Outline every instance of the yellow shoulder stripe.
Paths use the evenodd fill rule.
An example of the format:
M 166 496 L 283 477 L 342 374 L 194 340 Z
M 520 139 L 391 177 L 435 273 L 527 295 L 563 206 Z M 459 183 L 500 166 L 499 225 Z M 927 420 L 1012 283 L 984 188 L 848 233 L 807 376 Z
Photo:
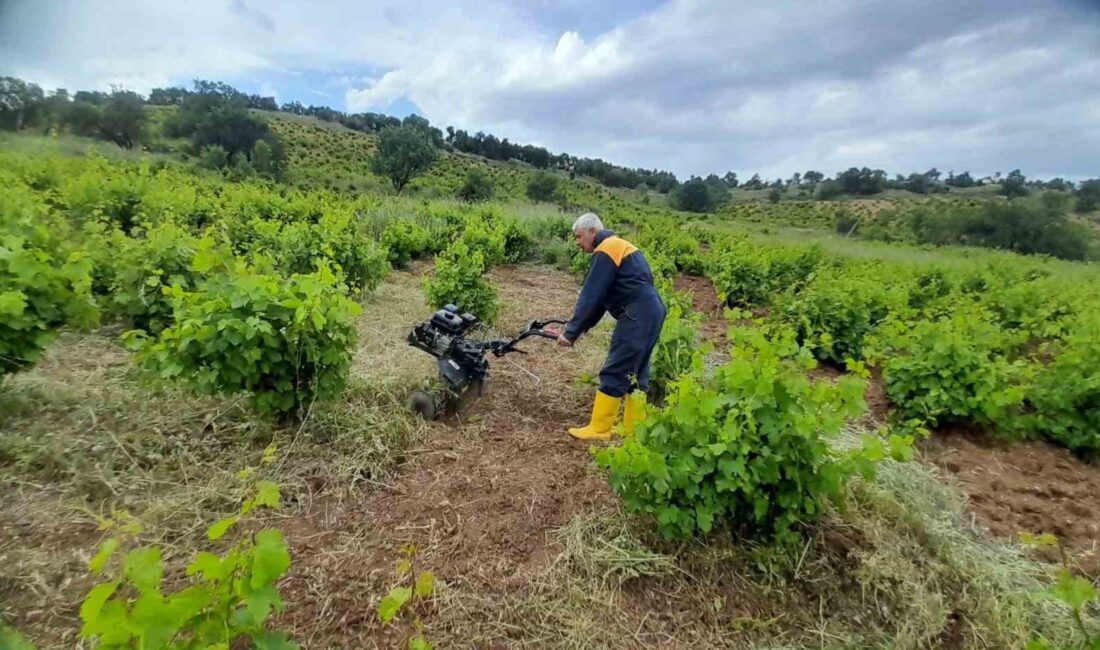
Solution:
M 637 248 L 629 242 L 616 236 L 612 236 L 607 238 L 596 247 L 596 252 L 602 252 L 606 254 L 610 257 L 617 267 L 621 265 L 623 259 L 637 251 Z

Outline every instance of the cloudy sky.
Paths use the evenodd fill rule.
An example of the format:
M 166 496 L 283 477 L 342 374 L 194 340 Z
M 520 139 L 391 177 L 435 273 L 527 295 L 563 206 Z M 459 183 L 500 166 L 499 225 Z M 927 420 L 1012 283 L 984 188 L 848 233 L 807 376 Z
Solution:
M 1029 176 L 1082 178 L 1100 175 L 1100 0 L 725 0 L 514 0 L 379 1 L 203 0 L 152 3 L 145 0 L 0 0 L 0 74 L 25 78 L 46 87 L 107 90 L 113 83 L 143 92 L 162 85 L 187 85 L 195 77 L 227 81 L 245 90 L 351 111 L 418 112 L 440 126 L 450 125 L 628 165 L 670 169 L 682 176 L 728 171 L 777 177 L 812 168 L 831 174 L 854 165 L 907 173 L 935 167 L 984 174 L 1020 168 Z

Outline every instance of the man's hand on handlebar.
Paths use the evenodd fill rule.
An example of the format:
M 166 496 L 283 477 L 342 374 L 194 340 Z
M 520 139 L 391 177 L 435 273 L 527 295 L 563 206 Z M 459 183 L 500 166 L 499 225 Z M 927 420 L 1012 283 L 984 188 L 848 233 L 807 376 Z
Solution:
M 566 338 L 563 331 L 554 327 L 547 327 L 543 330 L 556 335 L 557 335 L 557 345 L 565 347 L 572 347 L 574 343 Z

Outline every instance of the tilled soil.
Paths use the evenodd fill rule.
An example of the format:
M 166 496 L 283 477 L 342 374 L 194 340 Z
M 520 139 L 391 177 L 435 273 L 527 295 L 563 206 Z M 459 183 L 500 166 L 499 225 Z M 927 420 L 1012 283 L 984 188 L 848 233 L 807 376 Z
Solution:
M 1022 531 L 1035 533 L 1048 532 L 1057 535 L 1066 547 L 1079 569 L 1091 575 L 1100 575 L 1100 468 L 1080 460 L 1064 449 L 1040 442 L 1000 441 L 986 434 L 960 430 L 946 430 L 938 432 L 922 446 L 923 458 L 948 472 L 967 496 L 978 519 L 995 535 L 1014 538 Z M 1056 553 L 1045 553 L 1048 559 L 1056 560 Z
M 678 275 L 673 282 L 676 290 L 689 292 L 692 296 L 692 307 L 693 311 L 703 314 L 704 318 L 700 328 L 701 334 L 704 340 L 720 342 L 724 342 L 731 324 L 725 319 L 723 313 L 725 307 L 719 299 L 715 286 L 709 278 L 700 276 Z
M 391 647 L 411 632 L 408 625 L 381 626 L 374 610 L 379 599 L 396 582 L 395 567 L 402 545 L 416 545 L 415 570 L 430 570 L 450 588 L 473 590 L 480 594 L 505 593 L 528 587 L 559 554 L 553 533 L 576 515 L 609 513 L 617 509 L 617 500 L 593 465 L 588 445 L 569 438 L 565 428 L 582 424 L 590 409 L 591 388 L 574 389 L 572 383 L 582 372 L 595 372 L 601 359 L 599 344 L 582 340 L 575 349 L 562 349 L 549 340 L 533 339 L 522 345 L 531 355 L 492 359 L 492 373 L 483 396 L 458 417 L 434 424 L 384 488 L 339 500 L 321 498 L 311 503 L 304 512 L 281 525 L 296 557 L 285 587 L 286 598 L 296 604 L 285 621 L 309 647 Z M 507 307 L 501 330 L 518 329 L 530 319 L 569 314 L 576 296 L 576 286 L 566 274 L 503 268 L 492 273 Z

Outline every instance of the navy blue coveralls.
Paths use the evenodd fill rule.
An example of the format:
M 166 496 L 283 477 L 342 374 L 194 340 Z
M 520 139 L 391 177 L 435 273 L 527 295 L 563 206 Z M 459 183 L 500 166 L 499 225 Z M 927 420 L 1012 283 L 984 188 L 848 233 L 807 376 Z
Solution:
M 576 305 L 574 315 L 565 328 L 564 337 L 571 342 L 596 325 L 605 313 L 610 313 L 617 321 L 612 337 L 608 356 L 600 372 L 600 391 L 611 397 L 623 398 L 633 390 L 632 378 L 640 390 L 648 391 L 651 355 L 660 335 L 667 311 L 655 287 L 651 269 L 644 255 L 628 242 L 618 237 L 611 230 L 602 230 L 596 236 L 592 263 Z

